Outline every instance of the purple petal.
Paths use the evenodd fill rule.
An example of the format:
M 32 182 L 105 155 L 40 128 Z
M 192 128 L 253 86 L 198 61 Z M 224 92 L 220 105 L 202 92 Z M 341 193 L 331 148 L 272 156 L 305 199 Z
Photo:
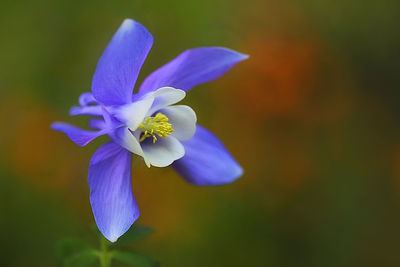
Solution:
M 220 185 L 230 183 L 239 178 L 243 173 L 241 166 L 237 163 L 217 137 L 201 126 L 197 125 L 196 133 L 193 138 L 188 141 L 183 143 L 185 150 L 185 156 L 172 164 L 173 168 L 186 180 L 190 183 L 197 185 Z
M 169 86 L 187 91 L 199 84 L 214 80 L 222 75 L 237 63 L 249 57 L 248 56 L 226 48 L 214 47 L 203 47 L 194 49 L 187 50 L 171 61 L 148 76 L 140 87 L 140 92 L 150 92 L 162 87 Z
M 79 98 L 79 104 L 82 106 L 86 106 L 90 104 L 98 104 L 98 103 L 91 92 L 85 92 L 81 94 Z
M 93 119 L 89 120 L 88 124 L 90 128 L 99 130 L 104 129 L 107 127 L 107 126 L 104 120 L 102 119 Z
M 99 136 L 106 134 L 107 132 L 106 130 L 96 131 L 92 131 L 84 130 L 69 124 L 60 122 L 56 122 L 51 125 L 51 129 L 65 133 L 70 139 L 78 145 L 80 146 L 84 146 Z
M 140 24 L 130 19 L 126 19 L 115 34 L 99 61 L 93 78 L 92 87 L 92 91 L 95 98 L 102 103 L 106 105 L 114 105 L 130 103 L 132 96 L 132 92 L 141 67 L 147 55 L 151 48 L 153 42 L 153 38 L 149 32 Z
M 70 109 L 69 114 L 72 116 L 82 115 L 97 116 L 102 116 L 102 107 L 99 105 L 93 105 L 89 106 L 83 106 L 81 107 L 75 106 Z
M 103 235 L 112 242 L 115 242 L 119 237 L 125 233 L 139 216 L 139 211 L 132 192 L 131 181 L 131 153 L 112 142 L 109 142 L 100 147 L 93 156 L 90 162 L 88 180 L 90 191 L 90 201 L 97 226 Z

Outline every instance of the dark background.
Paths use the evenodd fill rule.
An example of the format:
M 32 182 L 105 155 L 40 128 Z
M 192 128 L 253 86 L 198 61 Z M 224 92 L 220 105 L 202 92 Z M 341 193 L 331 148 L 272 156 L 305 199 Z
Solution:
M 232 185 L 211 188 L 190 186 L 169 168 L 146 168 L 141 160 L 133 159 L 133 189 L 141 211 L 137 224 L 155 227 L 156 233 L 131 249 L 158 259 L 165 266 L 315 266 L 319 267 L 358 266 L 400 266 L 400 142 L 399 133 L 400 111 L 398 86 L 400 53 L 399 21 L 400 5 L 399 0 L 282 0 L 249 0 L 100 1 L 52 0 L 21 1 L 1 0 L 0 5 L 0 250 L 1 266 L 57 266 L 55 243 L 64 238 L 77 236 L 91 240 L 90 226 L 93 222 L 86 179 L 89 158 L 106 137 L 80 149 L 63 135 L 48 129 L 52 121 L 61 120 L 84 126 L 85 118 L 68 118 L 68 108 L 76 104 L 79 94 L 90 89 L 92 75 L 101 53 L 124 18 L 133 18 L 147 27 L 154 37 L 154 45 L 142 70 L 139 80 L 186 49 L 201 46 L 225 46 L 250 55 L 250 59 L 240 64 L 219 80 L 199 86 L 189 93 L 184 102 L 195 109 L 199 122 L 217 134 L 245 169 L 245 175 Z

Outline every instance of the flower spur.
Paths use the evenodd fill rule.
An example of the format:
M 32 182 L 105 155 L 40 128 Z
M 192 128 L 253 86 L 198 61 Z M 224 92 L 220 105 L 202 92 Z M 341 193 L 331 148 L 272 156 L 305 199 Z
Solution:
M 114 242 L 129 229 L 139 216 L 139 211 L 132 192 L 131 179 L 131 153 L 141 156 L 147 166 L 165 167 L 170 165 L 188 182 L 195 185 L 219 185 L 233 182 L 243 174 L 242 169 L 220 141 L 211 132 L 196 124 L 197 120 L 195 112 L 187 105 L 174 105 L 183 99 L 188 91 L 196 85 L 213 80 L 222 75 L 237 63 L 247 58 L 247 56 L 229 49 L 217 47 L 205 47 L 187 50 L 174 59 L 151 74 L 144 80 L 137 93 L 132 93 L 141 67 L 153 43 L 153 37 L 142 25 L 132 19 L 126 19 L 115 34 L 99 60 L 92 82 L 92 92 L 83 93 L 79 98 L 80 106 L 71 108 L 70 115 L 87 115 L 95 117 L 88 122 L 93 131 L 84 130 L 62 122 L 54 122 L 50 128 L 64 133 L 74 142 L 80 146 L 84 146 L 101 135 L 108 135 L 112 140 L 101 146 L 94 154 L 89 164 L 88 179 L 90 190 L 90 201 L 97 226 L 107 239 Z

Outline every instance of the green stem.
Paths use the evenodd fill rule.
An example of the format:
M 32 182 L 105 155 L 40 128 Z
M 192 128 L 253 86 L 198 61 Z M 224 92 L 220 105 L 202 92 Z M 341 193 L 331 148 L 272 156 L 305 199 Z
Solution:
M 100 261 L 101 267 L 110 267 L 111 257 L 111 253 L 107 250 L 108 246 L 107 241 L 104 237 L 101 240 L 101 246 L 100 257 Z

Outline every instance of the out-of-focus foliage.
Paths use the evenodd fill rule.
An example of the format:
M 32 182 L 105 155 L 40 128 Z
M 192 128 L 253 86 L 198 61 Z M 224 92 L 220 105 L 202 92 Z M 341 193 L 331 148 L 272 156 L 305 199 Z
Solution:
M 71 238 L 60 240 L 57 244 L 57 256 L 60 265 L 66 267 L 81 267 L 98 265 L 102 262 L 101 266 L 120 266 L 119 264 L 124 263 L 130 266 L 145 267 L 152 267 L 159 266 L 158 262 L 152 258 L 132 251 L 129 245 L 148 236 L 155 231 L 152 228 L 143 226 L 133 226 L 116 242 L 112 243 L 105 239 L 98 229 L 96 225 L 92 225 L 92 229 L 97 237 L 97 244 L 90 244 L 79 238 Z M 121 247 L 125 247 L 125 249 L 121 251 Z
M 98 1 L 2 0 L 0 4 L 0 124 L 0 250 L 1 266 L 55 266 L 57 262 L 56 242 L 76 235 L 85 240 L 93 239 L 89 226 L 93 223 L 86 180 L 89 157 L 104 139 L 95 141 L 85 149 L 77 147 L 61 134 L 50 130 L 49 125 L 53 120 L 72 121 L 84 126 L 85 118 L 68 118 L 67 111 L 82 91 L 89 90 L 97 60 L 117 27 L 126 16 L 140 21 L 154 35 L 155 43 L 139 78 L 139 83 L 150 72 L 188 48 L 211 45 L 226 46 L 250 55 L 249 60 L 240 64 L 220 80 L 194 88 L 184 101 L 196 110 L 199 123 L 215 132 L 243 166 L 245 175 L 232 185 L 212 188 L 199 188 L 187 184 L 169 168 L 147 168 L 139 159 L 133 159 L 133 189 L 142 215 L 137 223 L 152 226 L 157 232 L 129 247 L 134 251 L 158 259 L 163 266 L 363 266 L 399 266 L 400 228 L 400 163 L 398 65 L 400 59 L 398 25 L 400 2 L 395 0 L 371 1 L 352 0 L 326 1 L 308 0 L 286 1 L 258 0 L 149 1 L 145 0 Z M 130 260 L 124 254 L 119 259 Z

